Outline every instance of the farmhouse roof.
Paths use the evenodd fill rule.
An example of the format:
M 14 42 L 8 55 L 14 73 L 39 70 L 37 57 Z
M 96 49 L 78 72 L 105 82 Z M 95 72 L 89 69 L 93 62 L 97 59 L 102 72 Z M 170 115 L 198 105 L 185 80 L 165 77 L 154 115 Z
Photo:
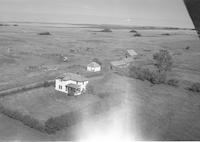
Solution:
M 131 49 L 126 51 L 129 52 L 127 53 L 131 56 L 134 56 L 139 54 L 135 51 L 136 50 Z
M 100 67 L 100 65 L 99 64 L 95 62 L 92 62 L 88 64 L 88 67 Z
M 63 80 L 64 81 L 72 80 L 76 81 L 80 81 L 80 82 L 84 81 L 88 81 L 88 79 L 83 76 L 73 73 L 67 73 L 63 74 L 61 77 L 57 77 Z

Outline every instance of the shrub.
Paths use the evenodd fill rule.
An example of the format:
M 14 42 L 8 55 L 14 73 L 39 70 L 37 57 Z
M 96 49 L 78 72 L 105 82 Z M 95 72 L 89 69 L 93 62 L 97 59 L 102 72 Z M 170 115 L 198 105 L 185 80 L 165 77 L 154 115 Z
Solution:
M 112 30 L 108 28 L 104 28 L 106 29 L 101 30 L 101 32 L 112 32 Z
M 188 46 L 184 49 L 189 50 L 191 48 Z
M 177 79 L 171 79 L 167 81 L 167 84 L 171 86 L 177 87 L 179 82 Z
M 188 89 L 193 92 L 200 92 L 200 83 L 193 83 Z
M 164 33 L 161 35 L 170 36 L 170 34 L 168 33 Z
M 142 35 L 139 33 L 135 33 L 134 36 L 136 37 L 140 37 Z
M 19 112 L 14 110 L 10 110 L 1 105 L 0 106 L 0 112 L 7 116 L 16 120 L 22 121 L 21 122 L 25 125 L 30 126 L 28 127 L 33 128 L 35 129 L 43 132 L 44 130 L 44 126 L 37 120 L 28 115 L 23 115 L 23 114 Z
M 0 24 L 0 26 L 10 26 L 7 24 Z
M 57 131 L 64 129 L 66 127 L 70 126 L 74 124 L 80 120 L 80 115 L 79 113 L 81 112 L 72 111 L 74 112 L 70 112 L 66 114 L 56 117 L 48 119 L 45 123 L 45 131 L 49 134 L 55 133 Z
M 46 87 L 48 87 L 54 84 L 56 82 L 52 81 L 44 81 L 43 85 L 41 86 Z
M 48 119 L 45 123 L 45 131 L 49 134 L 54 133 L 59 130 L 62 129 L 62 125 L 58 122 L 60 121 L 56 121 L 56 118 L 52 118 Z
M 158 84 L 165 83 L 166 79 L 166 73 L 161 73 L 157 71 L 156 71 L 152 72 L 152 73 L 151 77 L 149 81 L 153 84 Z
M 42 33 L 38 33 L 38 35 L 52 35 L 48 32 L 40 32 Z
M 165 73 L 161 73 L 157 71 L 152 71 L 146 68 L 142 68 L 133 66 L 133 67 L 130 68 L 129 75 L 134 78 L 139 79 L 143 81 L 146 80 L 154 84 L 166 83 L 165 82 L 166 78 L 166 74 Z
M 156 52 L 153 56 L 154 61 L 155 59 L 155 65 L 157 68 L 159 72 L 163 72 L 164 70 L 164 72 L 172 70 L 171 69 L 173 64 L 172 57 L 167 50 L 161 49 L 163 50 L 160 50 L 157 54 Z
M 44 131 L 44 127 L 39 121 L 28 115 L 23 115 L 22 118 L 24 120 L 20 120 L 22 123 L 30 127 L 31 128 L 33 128 L 40 131 Z
M 130 68 L 130 70 L 129 75 L 134 78 L 142 80 L 143 81 L 148 79 L 146 78 L 150 78 L 151 74 L 148 69 L 144 69 L 137 67 L 134 66 Z
M 141 68 L 135 67 L 137 66 L 132 66 L 131 68 L 130 66 L 129 72 L 129 76 L 134 78 L 139 79 L 140 77 L 139 78 Z M 142 79 L 141 78 L 141 80 L 142 80 Z
M 137 31 L 136 30 L 132 30 L 129 32 L 133 33 L 137 33 Z

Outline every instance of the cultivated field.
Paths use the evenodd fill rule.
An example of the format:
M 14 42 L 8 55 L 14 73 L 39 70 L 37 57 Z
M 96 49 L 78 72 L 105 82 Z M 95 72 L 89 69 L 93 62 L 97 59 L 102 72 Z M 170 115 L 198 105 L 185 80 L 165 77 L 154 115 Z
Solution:
M 131 131 L 133 135 L 137 134 L 136 138 L 144 140 L 146 139 L 159 140 L 195 140 L 200 139 L 199 134 L 200 98 L 199 93 L 190 92 L 184 89 L 193 82 L 200 82 L 200 43 L 195 31 L 189 30 L 153 30 L 135 29 L 142 35 L 136 38 L 133 33 L 128 32 L 132 29 L 113 29 L 110 33 L 98 32 L 102 29 L 89 28 L 67 27 L 56 27 L 41 25 L 21 25 L 17 26 L 0 26 L 0 90 L 3 90 L 36 82 L 52 79 L 65 72 L 77 72 L 83 74 L 87 74 L 86 69 L 86 65 L 96 58 L 102 61 L 104 68 L 100 77 L 91 81 L 94 88 L 94 93 L 99 96 L 88 95 L 77 98 L 67 97 L 62 95 L 58 97 L 59 94 L 52 88 L 42 88 L 8 96 L 1 98 L 1 103 L 9 108 L 20 110 L 22 113 L 29 114 L 43 122 L 51 116 L 57 116 L 81 105 L 86 106 L 95 101 L 105 101 L 104 103 L 109 104 L 116 101 L 119 105 L 113 106 L 113 110 L 97 115 L 93 118 L 85 118 L 81 126 L 78 124 L 53 135 L 49 135 L 37 132 L 33 129 L 27 128 L 18 122 L 9 118 L 5 120 L 5 116 L 0 116 L 0 139 L 11 140 L 17 139 L 24 140 L 68 140 L 72 138 L 77 138 L 80 133 L 76 133 L 77 129 L 81 129 L 82 125 L 86 126 L 92 121 L 96 124 L 109 124 L 110 120 L 117 119 L 112 117 L 113 112 L 118 113 L 118 110 L 123 110 L 128 107 L 128 112 L 126 114 L 131 125 Z M 126 49 L 134 49 L 139 55 L 135 60 L 134 64 L 146 66 L 152 64 L 152 55 L 162 49 L 167 49 L 172 55 L 174 62 L 173 68 L 168 77 L 180 79 L 179 88 L 171 87 L 167 85 L 156 85 L 152 86 L 149 82 L 145 82 L 117 75 L 109 72 L 109 62 L 118 59 L 124 58 Z M 41 32 L 50 32 L 50 35 L 37 35 Z M 62 57 L 68 57 L 68 61 L 64 62 Z M 104 100 L 106 95 L 111 96 Z M 20 131 L 15 131 L 16 127 Z

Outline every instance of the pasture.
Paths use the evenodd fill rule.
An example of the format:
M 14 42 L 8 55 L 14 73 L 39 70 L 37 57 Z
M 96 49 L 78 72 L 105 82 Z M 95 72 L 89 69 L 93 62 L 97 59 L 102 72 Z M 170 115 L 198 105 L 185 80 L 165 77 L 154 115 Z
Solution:
M 200 82 L 200 43 L 195 31 L 191 30 L 163 29 L 134 29 L 142 35 L 135 38 L 134 33 L 128 32 L 132 29 L 112 29 L 112 32 L 96 32 L 102 29 L 96 28 L 62 27 L 39 25 L 21 25 L 17 26 L 0 26 L 0 90 L 4 90 L 25 85 L 31 83 L 54 79 L 59 75 L 66 72 L 76 72 L 87 75 L 86 67 L 94 58 L 98 58 L 103 64 L 102 75 L 90 81 L 94 89 L 94 94 L 86 94 L 77 98 L 66 96 L 55 91 L 52 87 L 40 88 L 0 98 L 0 103 L 10 109 L 16 110 L 22 113 L 33 117 L 44 123 L 49 117 L 61 115 L 70 111 L 79 109 L 86 113 L 83 122 L 70 127 L 59 132 L 53 135 L 47 135 L 33 129 L 28 128 L 17 121 L 6 117 L 1 114 L 0 119 L 0 139 L 11 140 L 17 139 L 24 140 L 66 140 L 75 139 L 82 135 L 76 131 L 87 130 L 91 130 L 88 123 L 100 124 L 102 126 L 124 116 L 129 120 L 123 123 L 131 126 L 130 131 L 133 134 L 137 134 L 137 139 L 142 140 L 200 140 L 199 127 L 199 112 L 200 98 L 199 94 L 184 89 L 190 84 L 194 82 Z M 115 60 L 119 60 L 125 57 L 126 49 L 133 49 L 139 54 L 135 60 L 134 63 L 140 66 L 145 66 L 152 65 L 152 55 L 162 49 L 167 49 L 173 57 L 174 62 L 172 70 L 168 77 L 180 79 L 179 87 L 173 87 L 166 85 L 153 85 L 148 82 L 138 80 L 114 74 L 109 70 L 109 62 Z M 97 104 L 92 110 L 102 112 L 89 118 L 85 108 L 90 108 L 91 104 L 94 104 L 98 102 L 110 106 L 111 110 L 103 113 Z M 51 35 L 37 35 L 42 32 L 49 32 Z M 68 57 L 68 61 L 64 62 L 62 57 Z M 125 115 L 117 112 L 125 110 Z M 117 113 L 117 117 L 113 117 L 112 113 Z

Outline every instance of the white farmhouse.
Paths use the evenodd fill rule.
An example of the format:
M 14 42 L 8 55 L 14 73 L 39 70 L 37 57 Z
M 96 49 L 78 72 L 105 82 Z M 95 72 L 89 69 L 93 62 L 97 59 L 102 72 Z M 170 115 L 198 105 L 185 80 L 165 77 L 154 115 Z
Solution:
M 88 79 L 80 75 L 72 73 L 65 73 L 63 76 L 59 77 L 56 78 L 55 83 L 55 90 L 63 92 L 68 94 L 69 95 L 80 95 L 86 91 L 86 87 L 89 81 L 88 80 Z
M 101 71 L 101 67 L 98 63 L 94 62 L 91 62 L 91 63 L 87 65 L 87 71 L 94 72 L 96 72 Z

